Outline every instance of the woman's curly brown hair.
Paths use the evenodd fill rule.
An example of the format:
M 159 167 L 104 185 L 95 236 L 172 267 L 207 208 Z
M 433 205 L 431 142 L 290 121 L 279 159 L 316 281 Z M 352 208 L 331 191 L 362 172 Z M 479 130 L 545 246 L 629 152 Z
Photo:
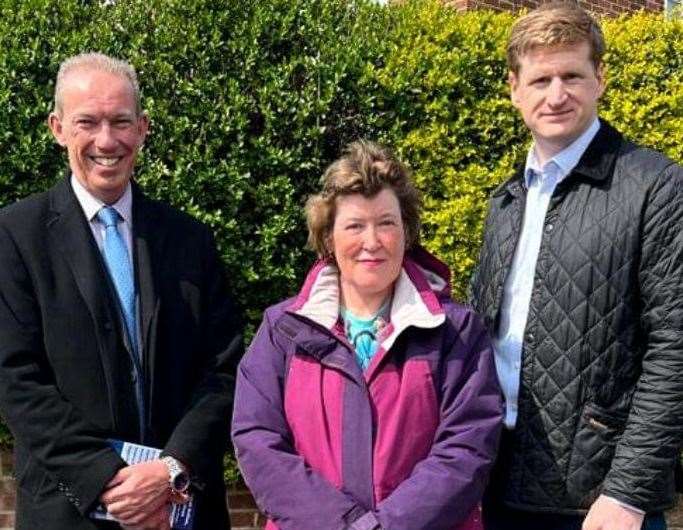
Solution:
M 321 179 L 322 191 L 310 197 L 305 205 L 308 230 L 308 246 L 321 257 L 330 257 L 329 238 L 335 221 L 337 197 L 355 194 L 357 193 L 369 198 L 376 196 L 383 189 L 391 189 L 398 199 L 405 232 L 406 248 L 410 248 L 419 242 L 420 218 L 420 196 L 412 181 L 410 170 L 396 158 L 390 150 L 372 142 L 366 141 L 356 141 L 347 146 L 342 157 L 333 162 L 326 170 Z

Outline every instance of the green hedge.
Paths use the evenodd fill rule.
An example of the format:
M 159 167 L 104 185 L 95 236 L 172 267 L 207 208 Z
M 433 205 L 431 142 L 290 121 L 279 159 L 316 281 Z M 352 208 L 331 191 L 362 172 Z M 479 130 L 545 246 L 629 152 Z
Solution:
M 129 59 L 140 72 L 144 105 L 152 117 L 152 131 L 141 158 L 137 178 L 148 193 L 172 203 L 210 224 L 215 230 L 236 296 L 247 314 L 251 334 L 265 306 L 292 294 L 314 256 L 306 252 L 302 205 L 307 194 L 316 189 L 321 172 L 347 142 L 362 136 L 392 145 L 414 169 L 425 200 L 423 242 L 453 267 L 455 293 L 461 296 L 475 260 L 488 193 L 521 161 L 528 146 L 529 136 L 509 101 L 503 47 L 513 16 L 483 12 L 462 14 L 429 0 L 407 2 L 386 7 L 354 0 L 120 0 L 113 5 L 83 0 L 0 0 L 0 206 L 53 184 L 65 166 L 65 158 L 45 126 L 58 65 L 66 56 L 86 50 L 97 50 Z M 632 138 L 683 161 L 683 22 L 645 14 L 604 22 L 610 49 L 607 57 L 609 85 L 602 114 Z
M 424 240 L 426 246 L 448 262 L 453 271 L 455 294 L 462 297 L 477 256 L 489 192 L 510 174 L 514 166 L 523 162 L 531 139 L 509 98 L 505 60 L 506 38 L 514 17 L 507 13 L 480 12 L 463 14 L 431 2 L 417 1 L 390 9 L 391 29 L 386 35 L 381 58 L 366 68 L 362 88 L 374 97 L 374 106 L 366 110 L 376 125 L 377 136 L 397 149 L 416 171 L 417 181 L 425 195 Z M 632 139 L 662 151 L 677 161 L 683 161 L 683 20 L 665 21 L 661 16 L 640 14 L 635 16 L 603 20 L 609 52 L 606 57 L 608 85 L 601 114 Z

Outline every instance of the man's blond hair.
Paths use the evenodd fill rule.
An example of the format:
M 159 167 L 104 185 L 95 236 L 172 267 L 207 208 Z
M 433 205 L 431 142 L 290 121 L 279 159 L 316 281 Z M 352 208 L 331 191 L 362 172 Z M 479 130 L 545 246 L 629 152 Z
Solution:
M 81 71 L 93 71 L 110 73 L 128 81 L 132 88 L 136 106 L 136 112 L 138 116 L 142 113 L 140 90 L 136 72 L 132 65 L 125 61 L 95 52 L 89 52 L 76 55 L 68 58 L 61 63 L 57 76 L 55 88 L 54 103 L 54 112 L 61 117 L 63 108 L 63 92 L 66 79 L 73 73 Z
M 598 22 L 588 13 L 573 1 L 553 2 L 540 6 L 519 19 L 513 26 L 507 48 L 507 61 L 509 70 L 515 74 L 519 74 L 520 58 L 534 49 L 575 45 L 586 42 L 590 50 L 590 58 L 597 70 L 601 66 L 605 48 L 604 36 Z

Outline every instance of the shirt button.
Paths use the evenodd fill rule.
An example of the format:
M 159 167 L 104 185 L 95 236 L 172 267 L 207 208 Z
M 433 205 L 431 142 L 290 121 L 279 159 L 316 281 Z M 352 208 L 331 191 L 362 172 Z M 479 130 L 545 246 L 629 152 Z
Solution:
M 554 229 L 554 225 L 551 223 L 550 223 L 546 225 L 545 230 L 546 232 L 550 232 Z
M 534 336 L 533 333 L 529 332 L 530 333 L 527 333 L 526 337 L 528 341 L 532 341 L 534 340 Z

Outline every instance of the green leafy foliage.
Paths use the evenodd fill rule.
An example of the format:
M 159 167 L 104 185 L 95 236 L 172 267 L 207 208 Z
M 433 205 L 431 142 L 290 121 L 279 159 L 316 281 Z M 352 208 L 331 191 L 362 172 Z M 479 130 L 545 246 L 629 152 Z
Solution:
M 377 93 L 376 107 L 372 113 L 379 138 L 395 148 L 414 167 L 416 180 L 424 196 L 423 239 L 425 245 L 448 263 L 453 270 L 455 295 L 462 295 L 478 249 L 482 222 L 490 190 L 512 171 L 512 164 L 525 149 L 525 135 L 507 94 L 504 55 L 505 37 L 512 20 L 512 15 L 476 12 L 464 14 L 443 7 L 437 2 L 420 2 L 416 0 L 391 11 L 392 29 L 384 41 L 383 60 L 366 68 L 364 82 Z
M 509 14 L 485 12 L 458 13 L 433 0 L 410 0 L 384 7 L 369 2 L 340 0 L 120 0 L 112 4 L 85 0 L 0 0 L 0 206 L 49 187 L 62 174 L 67 161 L 45 127 L 59 62 L 73 54 L 92 49 L 128 59 L 137 68 L 143 90 L 143 103 L 153 122 L 135 177 L 149 194 L 173 204 L 209 224 L 214 229 L 235 295 L 247 314 L 250 335 L 266 306 L 293 294 L 314 256 L 304 250 L 306 232 L 301 209 L 307 195 L 317 189 L 319 176 L 347 142 L 364 136 L 393 146 L 412 167 L 424 198 L 423 242 L 454 270 L 454 293 L 460 297 L 476 259 L 488 194 L 521 163 L 529 143 L 528 133 L 509 100 L 504 57 L 505 40 L 514 18 Z M 634 140 L 660 150 L 679 161 L 683 160 L 683 21 L 641 14 L 603 22 L 610 49 L 607 56 L 609 85 L 603 103 L 603 115 Z M 226 473 L 234 480 L 236 471 L 232 464 Z
M 608 88 L 604 100 L 602 115 L 620 130 L 640 143 L 661 151 L 679 162 L 683 160 L 683 19 L 675 19 L 664 23 L 661 19 L 641 14 L 606 22 L 604 27 L 609 48 L 606 59 Z
M 50 110 L 55 75 L 61 60 L 80 51 L 96 50 L 127 59 L 137 68 L 143 89 L 143 105 L 153 120 L 135 178 L 149 194 L 174 204 L 210 225 L 215 231 L 233 289 L 247 316 L 251 333 L 265 306 L 290 294 L 313 257 L 304 251 L 305 235 L 301 204 L 315 187 L 323 167 L 339 154 L 340 147 L 357 137 L 363 125 L 354 84 L 372 51 L 359 35 L 365 29 L 362 21 L 382 9 L 373 5 L 350 5 L 344 0 L 270 0 L 263 2 L 196 0 L 119 1 L 111 5 L 94 2 L 49 0 L 26 2 L 17 1 L 0 3 L 0 46 L 9 53 L 0 54 L 0 148 L 4 154 L 0 166 L 0 205 L 54 184 L 67 164 L 44 123 Z
M 489 193 L 512 174 L 514 168 L 523 162 L 530 140 L 527 130 L 510 101 L 505 60 L 505 45 L 514 17 L 510 14 L 481 11 L 462 13 L 443 7 L 439 2 L 414 0 L 388 10 L 388 30 L 382 43 L 381 57 L 375 57 L 365 70 L 361 82 L 371 104 L 365 110 L 376 137 L 395 147 L 412 166 L 424 198 L 423 243 L 450 266 L 453 273 L 454 295 L 462 298 L 477 256 Z M 606 56 L 609 85 L 601 114 L 633 140 L 664 152 L 677 161 L 683 161 L 683 20 L 665 20 L 661 15 L 639 14 L 634 16 L 602 20 L 610 52 Z

